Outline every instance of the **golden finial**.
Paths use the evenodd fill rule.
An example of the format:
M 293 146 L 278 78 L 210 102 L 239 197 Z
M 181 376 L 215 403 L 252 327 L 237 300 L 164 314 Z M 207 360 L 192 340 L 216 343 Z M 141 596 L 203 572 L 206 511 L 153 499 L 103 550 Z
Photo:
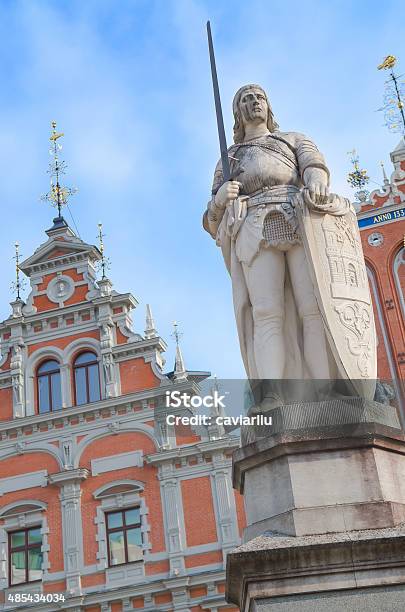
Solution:
M 56 125 L 57 125 L 55 121 L 53 121 L 51 122 L 52 132 L 50 139 L 51 141 L 55 141 L 60 138 L 64 136 L 64 133 L 57 133 L 56 130 Z
M 389 56 L 386 56 L 382 63 L 378 66 L 378 70 L 387 69 L 392 69 L 394 66 L 396 62 L 396 57 L 392 55 L 387 55 Z

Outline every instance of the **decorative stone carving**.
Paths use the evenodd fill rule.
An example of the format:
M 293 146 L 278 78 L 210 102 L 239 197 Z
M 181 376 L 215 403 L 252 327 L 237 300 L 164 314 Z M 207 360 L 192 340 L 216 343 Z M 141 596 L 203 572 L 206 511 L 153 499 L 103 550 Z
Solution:
M 64 470 L 73 469 L 73 445 L 72 440 L 68 439 L 70 440 L 63 440 L 62 443 L 62 451 Z
M 63 307 L 65 302 L 73 295 L 75 288 L 74 281 L 68 276 L 59 273 L 56 277 L 49 282 L 46 293 L 49 300 L 56 303 L 61 307 Z
M 120 427 L 120 423 L 117 421 L 116 421 L 109 423 L 107 426 L 109 430 L 112 434 L 115 434 L 119 433 Z
M 100 342 L 101 350 L 111 349 L 112 345 L 113 345 L 112 328 L 112 324 L 106 323 L 102 323 L 100 327 Z
M 21 455 L 25 452 L 26 448 L 26 446 L 25 442 L 22 442 L 20 441 L 15 444 L 15 449 L 17 453 Z
M 105 382 L 107 386 L 114 382 L 114 362 L 112 353 L 107 353 L 103 355 L 103 366 L 104 370 Z
M 12 354 L 10 366 L 12 379 L 13 399 L 13 411 L 14 417 L 20 417 L 25 416 L 24 396 L 25 398 L 24 389 L 24 352 L 23 354 L 24 345 L 22 342 L 18 342 L 12 346 Z

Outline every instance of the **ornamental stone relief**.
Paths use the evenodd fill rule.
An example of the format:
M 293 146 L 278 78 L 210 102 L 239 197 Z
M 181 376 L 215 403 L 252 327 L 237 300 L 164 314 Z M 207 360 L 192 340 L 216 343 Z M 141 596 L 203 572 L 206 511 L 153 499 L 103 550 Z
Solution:
M 63 306 L 63 303 L 67 300 L 73 295 L 75 287 L 73 280 L 69 277 L 64 275 L 59 275 L 51 280 L 48 285 L 46 293 L 49 300 Z

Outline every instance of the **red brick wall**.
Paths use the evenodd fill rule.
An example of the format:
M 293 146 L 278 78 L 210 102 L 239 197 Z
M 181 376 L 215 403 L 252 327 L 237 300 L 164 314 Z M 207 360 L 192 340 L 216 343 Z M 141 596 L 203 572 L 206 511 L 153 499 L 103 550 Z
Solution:
M 49 346 L 50 347 L 56 347 L 63 350 L 71 343 L 77 339 L 94 338 L 98 340 L 99 338 L 99 329 L 89 331 L 68 335 L 61 338 L 54 338 L 56 339 L 42 341 L 28 346 L 28 353 L 29 355 L 40 348 Z
M 145 362 L 143 358 L 135 358 L 120 363 L 121 392 L 123 395 L 159 386 L 160 382 L 156 375 L 154 374 L 150 364 Z
M 12 401 L 13 403 L 12 394 L 12 389 L 10 388 L 0 389 L 0 421 L 5 421 L 13 419 L 13 408 Z
M 206 476 L 188 479 L 181 481 L 181 488 L 186 531 L 187 546 L 196 546 L 201 544 L 205 544 L 217 541 L 217 533 L 210 478 Z

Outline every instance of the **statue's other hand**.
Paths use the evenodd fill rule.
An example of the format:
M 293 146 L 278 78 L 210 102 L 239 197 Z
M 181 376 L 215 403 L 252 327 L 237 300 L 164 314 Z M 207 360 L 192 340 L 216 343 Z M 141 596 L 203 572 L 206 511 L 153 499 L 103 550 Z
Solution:
M 232 180 L 226 182 L 220 187 L 215 196 L 215 205 L 219 208 L 225 208 L 228 203 L 234 200 L 238 197 L 241 186 L 241 183 L 237 181 Z
M 328 203 L 329 197 L 329 191 L 328 186 L 324 183 L 320 181 L 312 181 L 306 186 L 307 190 L 307 194 L 313 205 L 318 206 L 324 206 Z

